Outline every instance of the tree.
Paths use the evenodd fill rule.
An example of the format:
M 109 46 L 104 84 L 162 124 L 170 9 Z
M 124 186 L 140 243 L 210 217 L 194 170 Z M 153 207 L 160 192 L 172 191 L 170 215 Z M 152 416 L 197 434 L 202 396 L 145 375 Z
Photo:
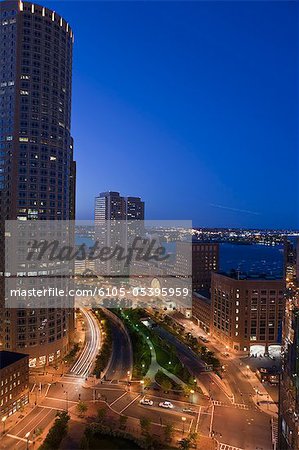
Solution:
M 140 420 L 140 425 L 142 433 L 143 434 L 148 434 L 149 432 L 150 427 L 151 423 L 150 419 L 146 417 L 141 417 Z
M 85 414 L 88 408 L 86 403 L 85 403 L 81 401 L 77 404 L 76 408 L 79 415 L 81 417 Z
M 179 447 L 177 447 L 181 450 L 189 450 L 191 446 L 191 441 L 187 438 L 185 438 L 179 441 Z
M 163 378 L 160 383 L 164 391 L 168 391 L 172 388 L 172 384 L 170 380 L 167 378 Z
M 148 387 L 151 386 L 152 382 L 151 378 L 149 377 L 144 377 L 143 379 L 144 383 L 144 387 Z
M 164 430 L 164 434 L 165 440 L 166 442 L 170 442 L 172 440 L 174 429 L 172 424 L 169 423 L 165 425 Z
M 99 408 L 97 412 L 99 422 L 102 423 L 105 418 L 107 414 L 107 412 L 106 408 Z
M 194 432 L 190 432 L 188 436 L 188 440 L 189 439 L 191 444 L 196 444 L 198 437 L 198 433 Z
M 126 427 L 127 422 L 128 418 L 128 417 L 124 415 L 120 415 L 119 420 L 119 425 L 121 429 L 125 429 Z

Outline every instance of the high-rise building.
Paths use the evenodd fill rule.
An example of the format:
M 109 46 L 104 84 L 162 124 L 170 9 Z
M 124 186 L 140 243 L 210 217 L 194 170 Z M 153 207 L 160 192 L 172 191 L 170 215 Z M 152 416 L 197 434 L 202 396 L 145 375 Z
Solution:
M 192 242 L 192 257 L 190 257 L 190 242 L 177 242 L 176 246 L 177 264 L 179 273 L 192 273 L 192 287 L 193 291 L 209 290 L 211 286 L 211 275 L 213 271 L 219 271 L 219 244 L 211 242 Z M 191 265 L 191 267 L 187 266 Z
M 123 197 L 117 192 L 108 191 L 100 193 L 95 200 L 95 226 L 102 224 L 108 220 L 126 220 L 126 210 L 125 201 Z
M 101 246 L 113 248 L 120 246 L 126 250 L 129 244 L 136 234 L 141 235 L 143 230 L 144 212 L 144 204 L 139 197 L 123 197 L 117 192 L 109 191 L 100 193 L 95 200 L 95 233 L 97 241 Z M 124 270 L 124 262 L 114 259 L 106 261 L 97 261 L 96 268 L 99 274 L 112 275 L 120 276 L 128 272 Z
M 73 158 L 73 142 L 71 134 L 72 53 L 74 36 L 70 25 L 57 13 L 47 8 L 29 2 L 17 1 L 5 1 L 0 3 L 0 53 L 1 57 L 0 76 L 0 196 L 1 238 L 3 244 L 3 230 L 4 220 L 67 220 L 75 218 L 75 182 L 76 170 Z M 31 366 L 43 365 L 56 359 L 67 350 L 70 314 L 68 310 L 21 310 L 3 309 L 3 299 L 1 299 L 1 348 L 29 353 Z M 2 273 L 4 268 L 3 253 L 0 257 Z
M 266 277 L 253 278 L 234 272 L 230 273 L 232 274 L 212 273 L 211 292 L 211 333 L 229 347 L 234 350 L 239 351 L 250 352 L 251 347 L 257 345 L 262 345 L 267 353 L 270 345 L 281 343 L 282 323 L 285 307 L 285 295 L 284 297 L 285 283 L 283 279 L 270 279 Z
M 100 193 L 95 200 L 95 225 L 101 224 L 108 220 L 128 220 L 126 221 L 135 220 L 144 220 L 144 203 L 140 197 L 123 197 L 117 192 L 108 191 Z
M 144 220 L 144 202 L 140 200 L 142 199 L 139 197 L 125 197 L 126 213 L 126 218 L 128 221 L 135 220 Z

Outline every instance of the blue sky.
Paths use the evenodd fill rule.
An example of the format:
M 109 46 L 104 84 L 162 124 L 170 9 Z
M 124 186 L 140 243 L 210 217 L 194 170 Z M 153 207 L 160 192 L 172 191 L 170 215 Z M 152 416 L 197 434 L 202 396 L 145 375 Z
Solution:
M 53 8 L 70 22 L 75 33 L 73 80 L 73 105 L 72 126 L 77 164 L 77 219 L 92 219 L 94 198 L 97 192 L 116 189 L 126 195 L 140 195 L 146 203 L 147 219 L 192 219 L 195 226 L 298 227 L 298 138 L 298 5 L 294 2 L 157 2 L 45 1 L 44 5 Z

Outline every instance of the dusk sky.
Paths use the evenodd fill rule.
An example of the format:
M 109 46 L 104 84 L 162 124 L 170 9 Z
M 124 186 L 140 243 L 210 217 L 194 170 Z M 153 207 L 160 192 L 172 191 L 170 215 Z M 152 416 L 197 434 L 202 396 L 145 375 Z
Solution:
M 298 227 L 298 58 L 298 5 L 294 2 L 169 2 L 44 1 L 39 3 L 54 9 L 68 20 L 75 32 L 72 131 L 75 141 L 75 157 L 77 161 L 77 219 L 93 218 L 94 197 L 101 191 L 116 190 L 125 195 L 141 196 L 146 204 L 146 219 L 192 219 L 194 226 L 279 227 Z

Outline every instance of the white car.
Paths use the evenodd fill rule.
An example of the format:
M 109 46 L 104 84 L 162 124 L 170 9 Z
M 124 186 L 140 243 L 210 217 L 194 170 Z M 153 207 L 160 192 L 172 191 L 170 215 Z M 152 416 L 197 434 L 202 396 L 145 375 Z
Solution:
M 145 398 L 144 398 L 140 400 L 140 404 L 145 405 L 151 406 L 153 405 L 153 401 L 149 399 Z
M 170 409 L 174 408 L 174 406 L 171 402 L 167 401 L 163 401 L 165 402 L 160 402 L 159 405 L 159 407 Z

